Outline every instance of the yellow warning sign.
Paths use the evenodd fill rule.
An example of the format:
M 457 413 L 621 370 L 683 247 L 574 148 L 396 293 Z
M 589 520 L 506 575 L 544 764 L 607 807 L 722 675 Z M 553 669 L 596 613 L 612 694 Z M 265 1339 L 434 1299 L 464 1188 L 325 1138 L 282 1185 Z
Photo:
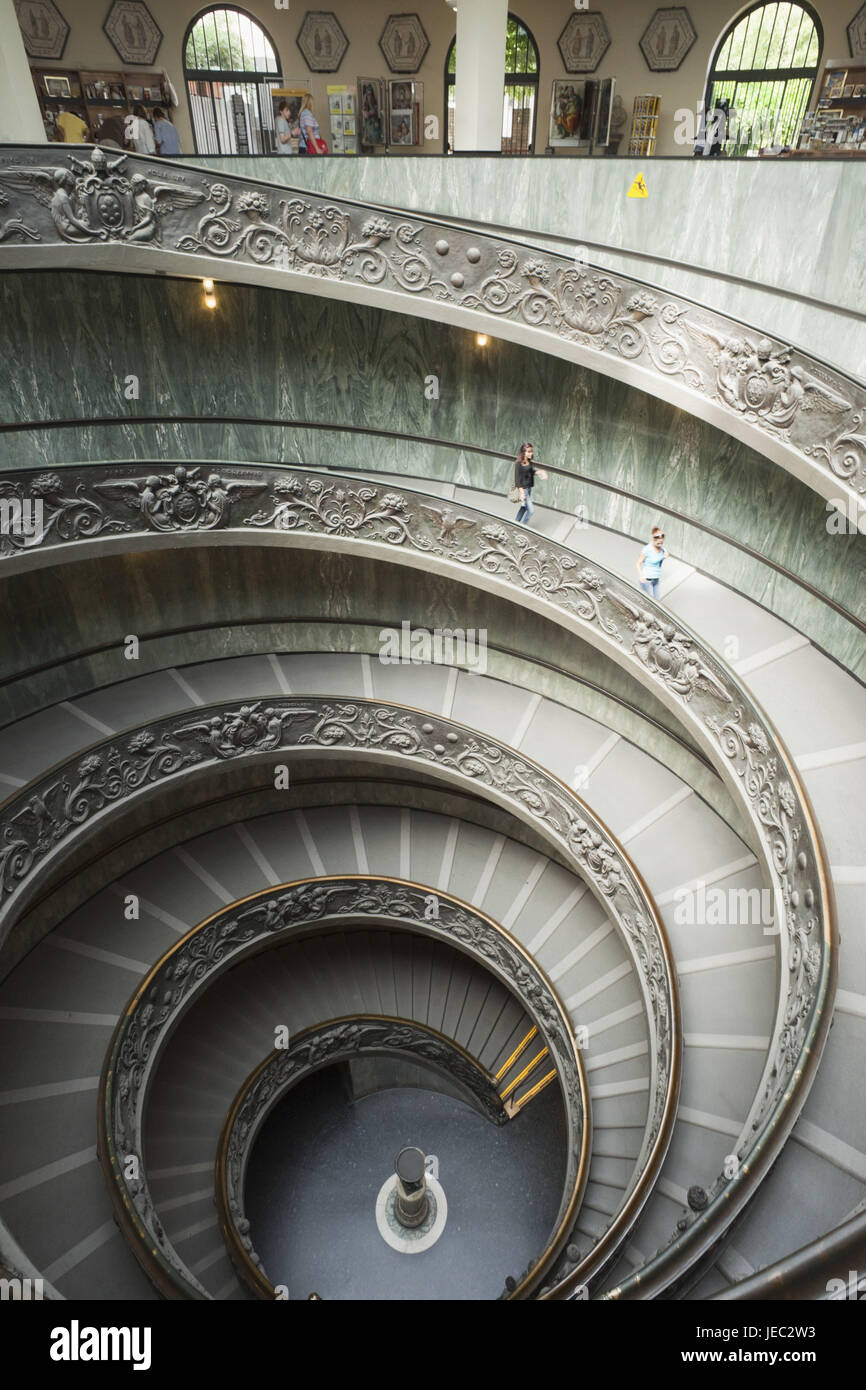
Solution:
M 633 182 L 628 192 L 627 197 L 632 198 L 647 198 L 649 195 L 644 179 L 643 174 L 639 173 Z

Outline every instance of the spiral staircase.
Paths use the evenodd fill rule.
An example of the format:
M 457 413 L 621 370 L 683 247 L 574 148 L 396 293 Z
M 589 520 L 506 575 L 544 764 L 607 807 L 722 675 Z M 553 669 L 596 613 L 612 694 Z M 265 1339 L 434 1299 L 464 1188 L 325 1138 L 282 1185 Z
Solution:
M 44 202 L 28 203 L 41 155 L 2 150 L 0 184 L 33 234 L 4 241 L 12 385 L 1 431 L 0 498 L 44 505 L 38 543 L 5 538 L 0 570 L 11 627 L 0 668 L 0 1109 L 0 1259 L 10 1276 L 38 1277 L 56 1300 L 364 1297 L 378 1263 L 401 1297 L 447 1297 L 449 1273 L 467 1297 L 568 1299 L 739 1298 L 788 1275 L 791 1254 L 863 1224 L 866 1118 L 853 1099 L 866 1032 L 863 638 L 855 591 L 862 539 L 808 530 L 831 494 L 862 504 L 860 435 L 806 435 L 693 393 L 703 359 L 670 378 L 683 304 L 634 368 L 644 309 L 602 347 L 532 302 L 501 319 L 515 241 L 500 247 L 501 285 L 454 306 L 447 297 L 491 250 L 474 229 L 418 218 L 381 276 L 376 259 L 399 212 L 330 201 L 334 221 L 366 218 L 343 261 L 313 256 L 306 230 L 276 269 L 264 254 L 279 189 L 228 179 L 210 185 L 209 227 L 192 190 L 202 172 L 180 164 L 160 232 L 58 245 Z M 329 1288 L 298 1218 L 286 1296 L 251 1178 L 269 1126 L 339 1069 L 358 1116 L 372 1097 L 416 1098 L 416 1137 L 381 1120 L 382 1180 L 400 1142 L 423 1143 L 439 1103 L 484 1130 L 484 1164 L 512 1195 L 491 1215 L 460 1201 L 462 1177 L 437 1153 L 451 1222 L 433 1251 L 409 1262 L 380 1241 L 369 1174 L 347 1178 L 346 1278 Z M 704 477 L 749 455 L 761 541 L 753 544 L 733 493 L 706 519 L 686 473 L 662 497 L 637 451 L 629 489 L 569 465 L 566 426 L 529 533 L 511 521 L 509 463 L 485 442 L 502 398 L 556 390 L 566 369 L 586 384 L 580 427 L 605 437 L 615 397 L 648 438 L 665 435 L 653 411 L 662 399 L 679 448 L 694 426 Z M 462 435 L 436 403 L 422 429 L 399 376 L 460 358 L 472 313 L 513 352 L 497 382 L 466 366 L 467 418 Z M 133 372 L 140 317 L 149 304 L 171 360 L 152 399 L 127 411 L 93 372 L 113 332 L 106 382 Z M 213 358 L 197 351 L 179 307 L 192 275 L 219 272 L 224 318 Z M 483 662 L 451 647 L 434 659 L 383 661 L 383 634 L 483 632 Z M 635 589 L 634 555 L 661 514 L 671 550 L 658 604 Z M 70 359 L 61 384 L 55 339 L 29 337 L 21 308 L 29 296 L 65 328 Z M 216 223 L 234 198 L 251 224 L 242 254 L 222 261 Z M 290 373 L 267 376 L 284 305 L 291 306 Z M 800 573 L 773 518 L 776 503 L 802 519 Z M 813 376 L 856 408 L 864 387 L 813 363 Z M 473 244 L 437 296 L 424 256 L 448 268 L 461 235 Z M 40 406 L 36 380 L 56 371 L 56 403 Z M 369 347 L 365 353 L 332 331 L 352 320 Z M 428 1258 L 441 1284 L 407 1282 Z M 58 305 L 52 271 L 62 264 L 69 297 Z M 370 403 L 357 409 L 359 358 Z

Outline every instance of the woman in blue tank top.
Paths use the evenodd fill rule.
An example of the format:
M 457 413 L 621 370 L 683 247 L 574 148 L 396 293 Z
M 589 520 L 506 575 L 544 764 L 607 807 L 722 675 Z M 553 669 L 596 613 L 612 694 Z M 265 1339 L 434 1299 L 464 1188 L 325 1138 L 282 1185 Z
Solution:
M 668 554 L 663 544 L 664 540 L 664 532 L 656 526 L 652 531 L 652 538 L 650 543 L 642 549 L 637 561 L 637 569 L 639 577 L 641 590 L 649 594 L 654 598 L 659 598 L 659 583 L 662 564 Z

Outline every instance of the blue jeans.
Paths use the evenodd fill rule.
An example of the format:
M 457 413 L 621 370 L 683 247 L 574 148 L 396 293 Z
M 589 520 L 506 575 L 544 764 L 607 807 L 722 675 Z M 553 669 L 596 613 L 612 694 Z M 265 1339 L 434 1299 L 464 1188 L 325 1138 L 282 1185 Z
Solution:
M 657 600 L 659 596 L 659 579 L 645 580 L 640 582 L 640 586 L 641 590 L 650 595 Z
M 525 500 L 521 505 L 517 513 L 516 522 L 520 523 L 524 521 L 529 522 L 532 516 L 534 510 L 531 495 L 532 489 L 529 487 L 523 489 Z

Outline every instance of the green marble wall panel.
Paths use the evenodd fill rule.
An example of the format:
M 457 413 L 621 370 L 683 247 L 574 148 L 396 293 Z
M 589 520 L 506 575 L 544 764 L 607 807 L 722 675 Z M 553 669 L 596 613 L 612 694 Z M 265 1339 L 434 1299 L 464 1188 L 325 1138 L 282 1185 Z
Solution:
M 504 161 L 482 156 L 468 158 L 392 156 L 362 159 L 198 158 L 197 163 L 269 182 L 451 218 L 475 220 L 531 237 L 535 233 L 589 245 L 592 262 L 660 284 L 784 338 L 854 374 L 866 377 L 866 160 L 756 161 L 556 159 Z M 857 310 L 857 319 L 834 315 L 791 295 L 792 288 L 799 296 Z M 649 199 L 627 199 L 627 190 L 639 169 L 646 175 Z
M 199 282 L 145 277 L 29 273 L 6 276 L 0 288 L 0 310 L 7 336 L 9 370 L 0 383 L 0 420 L 68 419 L 82 422 L 57 431 L 35 429 L 0 435 L 0 469 L 108 459 L 272 460 L 355 467 L 471 484 L 502 494 L 509 484 L 509 464 L 472 451 L 491 448 L 509 455 L 529 436 L 546 462 L 654 500 L 651 508 L 572 478 L 552 478 L 539 499 L 573 514 L 582 502 L 591 521 L 642 538 L 662 507 L 682 512 L 765 554 L 857 614 L 861 613 L 866 549 L 859 535 L 827 535 L 825 503 L 791 476 L 731 437 L 667 403 L 584 368 L 495 339 L 482 351 L 471 333 L 435 323 L 326 299 L 220 284 L 218 311 L 204 310 Z M 668 520 L 670 550 L 768 607 L 866 677 L 863 634 L 798 585 L 692 525 Z M 361 433 L 261 424 L 207 424 L 217 414 L 341 424 Z M 193 415 L 205 423 L 136 425 L 136 416 Z M 408 439 L 409 434 L 461 443 L 459 451 Z M 124 399 L 124 380 L 132 373 L 139 378 L 139 399 Z M 425 398 L 425 378 L 439 377 L 439 399 Z M 118 422 L 105 429 L 87 422 L 102 415 Z M 363 430 L 394 430 L 393 438 L 374 438 Z

